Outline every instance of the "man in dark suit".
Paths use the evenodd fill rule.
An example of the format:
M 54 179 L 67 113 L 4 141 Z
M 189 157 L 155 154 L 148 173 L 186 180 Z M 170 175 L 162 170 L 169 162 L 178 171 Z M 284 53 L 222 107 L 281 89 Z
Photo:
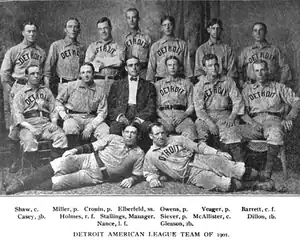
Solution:
M 140 70 L 140 63 L 137 57 L 132 56 L 127 59 L 125 69 L 128 74 L 124 79 L 116 82 L 111 87 L 108 99 L 108 122 L 110 126 L 110 133 L 121 135 L 122 128 L 132 122 L 136 122 L 140 124 L 143 138 L 148 136 L 147 131 L 149 124 L 156 119 L 156 90 L 153 84 L 143 79 L 139 76 Z

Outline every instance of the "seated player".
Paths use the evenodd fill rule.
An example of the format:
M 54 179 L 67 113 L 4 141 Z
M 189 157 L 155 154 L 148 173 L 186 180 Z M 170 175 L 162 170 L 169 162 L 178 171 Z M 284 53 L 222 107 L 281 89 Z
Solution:
M 202 142 L 198 144 L 183 136 L 177 136 L 167 137 L 164 126 L 159 123 L 155 123 L 150 126 L 149 130 L 150 138 L 154 141 L 150 149 L 146 154 L 143 169 L 144 176 L 149 183 L 151 187 L 158 187 L 162 186 L 160 179 L 161 174 L 165 174 L 173 179 L 197 186 L 209 190 L 216 190 L 226 192 L 235 191 L 248 188 L 257 189 L 264 189 L 269 190 L 273 189 L 273 184 L 260 183 L 252 180 L 259 178 L 259 173 L 255 170 L 249 167 L 245 167 L 245 163 L 241 162 L 235 162 L 231 160 L 231 156 L 227 153 L 218 151 Z
M 180 72 L 181 64 L 179 60 L 176 56 L 170 56 L 166 58 L 165 63 L 168 74 L 168 77 L 162 79 L 156 82 L 155 84 L 157 96 L 157 112 L 159 119 L 158 119 L 164 126 L 169 133 L 174 132 L 181 134 L 193 140 L 197 140 L 197 136 L 195 124 L 189 116 L 193 113 L 194 109 L 193 98 L 193 86 L 190 80 L 182 78 L 178 76 Z
M 222 145 L 227 146 L 233 156 L 233 159 L 238 162 L 244 162 L 241 146 L 241 137 L 237 129 L 237 116 L 244 113 L 244 106 L 242 97 L 234 81 L 230 76 L 226 76 L 218 73 L 219 65 L 217 56 L 213 54 L 206 54 L 203 58 L 203 67 L 206 73 L 206 76 L 200 76 L 199 81 L 195 86 L 193 98 L 197 119 L 195 122 L 198 134 L 198 138 L 206 142 L 209 134 L 219 136 Z M 230 112 L 230 102 L 232 102 L 232 109 Z
M 38 148 L 38 143 L 37 139 L 41 138 L 44 139 L 49 139 L 53 141 L 52 157 L 56 157 L 60 156 L 68 145 L 66 136 L 61 128 L 57 124 L 58 116 L 55 107 L 55 99 L 51 91 L 41 84 L 41 76 L 42 78 L 40 67 L 35 65 L 31 65 L 25 69 L 25 74 L 28 82 L 15 96 L 13 103 L 13 109 L 14 119 L 16 127 L 20 128 L 20 142 L 25 154 L 25 158 L 31 161 L 36 161 L 36 157 Z M 33 164 L 33 166 L 37 166 L 40 164 Z M 20 165 L 18 162 L 18 168 Z
M 268 63 L 264 60 L 258 60 L 253 63 L 253 71 L 255 74 L 255 81 L 248 85 L 246 85 L 242 92 L 246 108 L 246 114 L 242 117 L 244 121 L 252 126 L 254 130 L 261 132 L 261 138 L 265 138 L 268 146 L 267 157 L 263 178 L 268 179 L 271 178 L 274 162 L 277 158 L 280 148 L 284 143 L 283 139 L 285 131 L 290 131 L 293 126 L 293 120 L 295 120 L 298 114 L 300 106 L 300 100 L 290 88 L 281 83 L 275 82 L 269 75 Z M 285 116 L 285 106 L 287 103 L 291 108 L 290 112 Z M 256 136 L 251 139 L 257 139 Z
M 67 86 L 60 91 L 56 99 L 56 107 L 60 116 L 64 121 L 63 128 L 68 138 L 69 148 L 79 145 L 79 135 L 81 134 L 83 140 L 90 139 L 92 134 L 96 139 L 100 139 L 109 133 L 109 127 L 104 121 L 107 115 L 107 99 L 102 88 L 94 83 L 94 66 L 90 63 L 84 63 L 80 68 L 80 79 L 74 82 L 67 83 Z
M 33 189 L 39 185 L 39 189 L 43 189 L 62 190 L 100 184 L 104 182 L 117 181 L 121 181 L 120 186 L 126 188 L 130 187 L 139 181 L 142 175 L 142 169 L 144 157 L 144 153 L 137 145 L 137 138 L 139 134 L 139 128 L 136 124 L 132 124 L 125 127 L 122 132 L 122 136 L 114 135 L 108 135 L 102 139 L 95 142 L 66 151 L 63 156 L 54 160 L 49 164 L 38 169 L 28 176 L 12 180 L 6 187 L 6 194 L 13 194 L 21 191 Z

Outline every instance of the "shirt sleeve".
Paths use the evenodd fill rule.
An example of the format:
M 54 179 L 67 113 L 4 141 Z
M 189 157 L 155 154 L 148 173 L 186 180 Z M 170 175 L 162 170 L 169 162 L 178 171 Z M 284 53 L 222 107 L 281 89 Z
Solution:
M 85 62 L 90 62 L 94 61 L 96 53 L 95 54 L 95 49 L 94 45 L 96 44 L 93 43 L 89 45 L 86 52 L 85 58 Z
M 61 89 L 61 90 L 58 94 L 56 98 L 56 107 L 58 112 L 66 110 L 65 109 L 65 108 L 64 104 L 67 103 L 68 100 L 70 96 L 69 93 L 70 93 L 70 89 L 71 85 L 75 85 L 73 84 L 75 83 L 69 82 L 66 88 Z
M 228 77 L 229 85 L 229 95 L 232 101 L 232 114 L 234 114 L 243 115 L 244 113 L 244 107 L 243 109 L 244 103 L 242 97 L 239 90 L 238 89 L 236 85 L 236 84 L 231 77 Z
M 246 81 L 245 78 L 246 77 L 245 74 L 245 65 L 246 51 L 247 51 L 245 48 L 244 51 L 243 49 L 238 57 L 238 61 L 237 66 L 239 78 L 241 80 Z
M 193 94 L 193 87 L 192 83 L 188 80 L 187 81 L 187 107 L 186 114 L 187 112 L 189 116 L 190 115 L 193 113 L 194 109 Z
M 227 76 L 232 77 L 237 77 L 237 70 L 235 60 L 235 55 L 231 47 L 227 46 L 227 58 L 228 62 L 227 71 Z
M 95 119 L 91 122 L 92 127 L 95 129 L 103 122 L 106 117 L 108 112 L 107 109 L 107 101 L 106 96 L 102 93 L 98 107 L 97 111 L 97 115 Z
M 276 48 L 277 55 L 278 59 L 279 70 L 280 76 L 280 82 L 286 84 L 287 84 L 287 82 L 292 80 L 292 75 L 291 70 L 289 65 L 286 61 L 283 54 L 282 53 L 279 48 Z
M 193 100 L 196 114 L 197 118 L 198 118 L 204 121 L 208 119 L 210 119 L 205 109 L 204 93 L 203 88 L 203 81 L 201 80 L 195 85 L 193 95 Z
M 14 117 L 13 121 L 14 120 L 16 126 L 25 121 L 24 115 L 23 115 L 25 107 L 23 98 L 23 94 L 22 92 L 18 92 L 15 96 L 13 100 L 13 104 L 12 111 Z
M 288 115 L 288 119 L 295 119 L 297 116 L 299 112 L 300 106 L 300 97 L 296 96 L 296 95 L 292 90 L 292 89 L 283 84 L 279 84 L 278 82 L 278 85 L 280 85 L 280 95 L 283 100 L 286 104 L 289 104 L 292 108 Z
M 107 145 L 111 142 L 114 136 L 114 135 L 109 134 L 104 137 L 92 143 L 94 150 L 95 151 L 104 150 Z
M 155 50 L 156 46 L 155 44 L 151 46 L 149 58 L 147 71 L 146 80 L 154 82 L 155 73 L 156 69 L 156 55 Z
M 2 62 L 1 69 L 1 79 L 3 83 L 7 83 L 11 86 L 12 86 L 14 82 L 14 78 L 12 76 L 13 71 L 14 67 L 13 54 L 13 47 L 6 52 L 6 53 Z
M 52 74 L 52 69 L 55 64 L 56 64 L 58 57 L 57 49 L 56 48 L 56 44 L 54 43 L 53 42 L 50 46 L 47 58 L 45 63 L 44 70 L 44 76 L 50 78 Z
M 48 94 L 49 110 L 51 122 L 53 120 L 57 120 L 58 118 L 58 113 L 55 107 L 56 107 L 55 98 L 50 89 L 46 88 Z
M 139 153 L 138 151 L 137 157 L 138 156 L 136 161 L 133 166 L 132 173 L 134 175 L 138 176 L 142 176 L 143 174 L 143 166 L 145 155 L 143 151 L 141 149 Z
M 172 139 L 176 141 L 178 144 L 183 146 L 187 149 L 191 151 L 196 151 L 197 153 L 198 149 L 198 144 L 193 141 L 187 137 L 183 136 L 173 136 Z
M 155 164 L 156 164 L 155 153 L 154 155 L 153 151 L 149 150 L 145 156 L 143 168 L 143 174 L 146 179 L 146 181 L 150 182 L 153 179 L 158 179 L 159 177 L 159 171 Z
M 184 41 L 184 62 L 185 76 L 188 77 L 193 77 L 193 73 L 191 65 L 190 56 L 189 49 L 188 51 L 188 46 Z
M 205 75 L 205 73 L 203 69 L 202 60 L 204 56 L 204 54 L 201 48 L 202 47 L 199 47 L 196 52 L 195 61 L 195 65 L 194 76 L 198 76 Z

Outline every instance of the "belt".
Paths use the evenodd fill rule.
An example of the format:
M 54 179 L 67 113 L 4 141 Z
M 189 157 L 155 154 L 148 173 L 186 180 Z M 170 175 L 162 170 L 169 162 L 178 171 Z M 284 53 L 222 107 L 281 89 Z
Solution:
M 106 79 L 106 78 L 114 80 L 118 80 L 118 77 L 116 76 L 106 76 L 95 74 L 94 77 L 94 79 Z
M 33 111 L 29 111 L 23 114 L 25 118 L 26 119 L 34 117 L 48 117 L 49 119 L 50 115 L 50 114 L 46 112 L 37 110 L 31 110 Z
M 23 85 L 25 85 L 27 82 L 27 80 L 25 79 L 16 79 L 16 83 Z
M 256 112 L 258 113 L 254 113 L 250 114 L 251 119 L 252 118 L 260 115 L 269 115 L 276 116 L 282 118 L 282 117 L 281 113 L 275 112 Z
M 107 167 L 106 169 L 105 165 L 101 159 L 98 154 L 98 152 L 94 152 L 94 155 L 98 165 L 100 169 L 103 176 L 103 180 L 108 180 L 109 178 L 108 172 L 107 171 Z
M 70 110 L 67 112 L 70 114 L 79 114 L 92 115 L 96 115 L 97 114 L 96 111 L 90 113 L 88 112 L 81 112 Z
M 180 110 L 185 111 L 186 109 L 186 107 L 182 105 L 166 105 L 162 107 L 160 107 L 160 110 L 172 110 L 172 109 L 176 110 Z
M 66 83 L 71 82 L 76 80 L 77 79 L 73 79 L 69 80 L 64 78 L 59 78 L 59 83 Z

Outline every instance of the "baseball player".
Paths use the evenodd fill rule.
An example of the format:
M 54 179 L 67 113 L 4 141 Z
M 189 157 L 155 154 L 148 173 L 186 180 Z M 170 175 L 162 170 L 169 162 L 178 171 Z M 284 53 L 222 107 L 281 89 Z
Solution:
M 255 60 L 252 66 L 255 77 L 255 82 L 246 86 L 243 90 L 242 93 L 244 99 L 247 112 L 243 118 L 245 122 L 251 125 L 253 129 L 261 131 L 261 136 L 267 140 L 268 147 L 266 164 L 264 174 L 265 179 L 271 179 L 272 171 L 274 160 L 276 159 L 282 145 L 285 131 L 290 131 L 293 125 L 293 121 L 296 118 L 300 108 L 300 98 L 296 96 L 294 92 L 284 84 L 273 81 L 269 75 L 268 62 L 264 60 Z M 285 104 L 291 106 L 290 112 L 285 116 Z
M 189 116 L 193 113 L 194 109 L 193 98 L 193 88 L 192 84 L 189 79 L 184 79 L 178 76 L 180 66 L 180 62 L 178 58 L 174 56 L 170 56 L 166 58 L 165 62 L 167 69 L 168 75 L 169 76 L 156 82 L 155 84 L 157 95 L 157 113 L 159 118 L 159 122 L 163 123 L 166 129 L 169 133 L 175 131 L 180 134 L 189 138 L 192 140 L 196 140 L 197 136 L 195 124 Z
M 45 61 L 46 55 L 44 50 L 36 44 L 36 39 L 38 27 L 35 23 L 31 21 L 27 21 L 22 25 L 22 29 L 23 41 L 17 45 L 9 49 L 6 53 L 3 60 L 1 68 L 1 78 L 3 86 L 4 107 L 6 124 L 7 129 L 12 129 L 13 126 L 9 127 L 12 123 L 10 119 L 11 119 L 10 109 L 14 95 L 25 85 L 27 81 L 25 77 L 25 70 L 28 66 L 33 65 L 37 65 L 43 67 Z M 15 138 L 12 132 L 11 134 L 11 138 Z
M 106 17 L 104 17 L 97 21 L 97 26 L 100 38 L 100 40 L 90 44 L 86 52 L 85 61 L 90 62 L 94 65 L 95 71 L 95 83 L 103 87 L 106 95 L 108 95 L 111 85 L 115 80 L 119 79 L 121 69 L 123 64 L 124 56 L 124 52 L 122 48 L 113 40 L 111 33 L 112 29 L 112 25 L 110 19 Z
M 221 143 L 227 146 L 231 152 L 235 161 L 240 162 L 244 161 L 241 150 L 241 138 L 237 130 L 237 121 L 236 119 L 238 115 L 243 115 L 244 109 L 243 111 L 244 106 L 241 95 L 235 83 L 231 77 L 225 76 L 219 74 L 219 65 L 217 56 L 213 54 L 208 54 L 203 57 L 203 67 L 206 73 L 206 76 L 201 76 L 200 81 L 195 85 L 193 98 L 197 119 L 195 123 L 196 125 L 199 139 L 206 141 L 209 133 L 220 137 Z M 232 110 L 228 111 L 230 99 L 232 102 Z
M 92 185 L 102 184 L 104 182 L 121 181 L 120 186 L 125 188 L 129 188 L 141 180 L 142 174 L 142 169 L 144 158 L 144 153 L 136 144 L 139 131 L 138 126 L 132 124 L 125 127 L 122 132 L 122 136 L 111 134 L 102 139 L 95 142 L 66 151 L 61 158 L 56 159 L 44 166 L 38 169 L 28 176 L 20 179 L 16 179 L 11 181 L 6 188 L 6 194 L 13 194 L 21 191 L 33 189 L 40 184 L 39 189 L 63 190 Z
M 195 63 L 194 76 L 198 76 L 205 75 L 205 72 L 203 68 L 202 61 L 204 55 L 209 54 L 214 54 L 218 57 L 219 69 L 219 73 L 233 78 L 237 77 L 237 72 L 235 62 L 235 56 L 232 49 L 229 45 L 223 43 L 221 39 L 221 35 L 223 30 L 223 25 L 221 20 L 215 18 L 210 20 L 208 24 L 206 29 L 210 36 L 208 41 L 203 44 L 197 49 L 195 59 Z
M 165 64 L 165 60 L 168 56 L 172 55 L 177 57 L 183 65 L 183 71 L 180 73 L 187 78 L 193 77 L 193 72 L 191 67 L 190 58 L 188 47 L 186 42 L 174 36 L 175 20 L 173 16 L 166 15 L 161 20 L 161 29 L 163 33 L 163 37 L 151 46 L 149 60 L 146 79 L 150 81 L 155 82 L 160 79 L 167 77 L 168 75 Z
M 36 152 L 38 149 L 38 145 L 37 138 L 50 139 L 53 141 L 53 150 L 56 156 L 62 154 L 63 149 L 67 147 L 67 139 L 63 131 L 57 124 L 58 115 L 55 109 L 55 99 L 50 89 L 40 85 L 41 79 L 41 68 L 35 65 L 31 65 L 25 69 L 25 74 L 27 78 L 28 82 L 26 85 L 21 88 L 14 98 L 12 110 L 16 124 L 20 129 L 20 142 L 28 160 L 31 161 L 35 161 Z M 33 164 L 33 166 L 37 166 L 39 164 Z
M 151 40 L 150 36 L 142 32 L 139 27 L 139 22 L 140 18 L 139 15 L 139 11 L 135 8 L 129 8 L 128 10 L 127 8 L 125 15 L 130 32 L 123 36 L 123 41 L 125 49 L 125 59 L 129 58 L 131 56 L 136 56 L 140 61 L 140 76 L 144 79 L 146 79 L 146 75 L 148 63 L 149 54 L 151 45 Z
M 15 95 L 27 82 L 25 73 L 25 69 L 29 66 L 33 64 L 43 68 L 46 56 L 45 51 L 36 44 L 36 39 L 38 27 L 35 23 L 31 21 L 27 21 L 22 25 L 22 29 L 23 41 L 17 45 L 9 49 L 6 53 L 3 60 L 1 68 L 1 79 L 3 87 L 3 94 L 4 112 L 6 125 L 6 129 L 9 129 L 9 140 L 6 140 L 10 147 L 13 161 L 10 172 L 14 173 L 18 171 L 19 167 L 17 160 L 19 158 L 17 157 L 19 145 L 19 129 L 15 125 L 15 123 L 12 119 L 12 114 L 11 110 L 13 99 Z
M 226 192 L 235 191 L 248 188 L 257 189 L 272 189 L 272 187 L 263 186 L 258 182 L 250 181 L 259 178 L 259 173 L 255 170 L 249 167 L 245 167 L 245 163 L 241 162 L 235 162 L 231 160 L 231 156 L 227 153 L 219 151 L 207 145 L 203 141 L 198 144 L 183 136 L 173 136 L 168 138 L 162 124 L 158 123 L 154 123 L 150 127 L 149 133 L 150 137 L 153 141 L 153 145 L 146 154 L 143 169 L 144 176 L 149 183 L 151 187 L 158 187 L 162 186 L 159 176 L 166 175 L 173 179 L 197 186 L 209 190 L 216 190 Z
M 82 64 L 84 60 L 84 48 L 82 44 L 78 42 L 77 38 L 80 32 L 80 21 L 76 18 L 69 18 L 65 24 L 64 30 L 65 34 L 65 38 L 54 42 L 51 44 L 45 65 L 44 74 L 44 82 L 46 87 L 51 87 L 55 95 L 68 85 L 68 82 L 71 82 L 77 80 L 79 73 L 79 69 Z M 53 88 L 58 82 L 58 90 Z
M 250 46 L 245 48 L 241 53 L 238 59 L 238 68 L 240 83 L 241 88 L 245 81 L 246 82 L 250 83 L 252 79 L 255 80 L 256 76 L 253 70 L 253 63 L 257 60 L 265 60 L 268 64 L 269 72 L 273 79 L 276 81 L 287 84 L 292 78 L 291 70 L 279 48 L 267 42 L 266 37 L 267 32 L 267 28 L 266 24 L 259 22 L 255 22 L 252 28 L 252 35 L 254 40 L 254 44 Z
M 75 82 L 69 82 L 66 88 L 59 93 L 56 100 L 56 107 L 60 116 L 64 121 L 63 128 L 68 138 L 69 148 L 77 146 L 79 143 L 79 135 L 82 131 L 82 137 L 84 140 L 90 138 L 93 132 L 95 138 L 99 139 L 109 133 L 109 128 L 104 121 L 107 115 L 107 101 L 102 88 L 96 85 L 93 80 L 94 70 L 94 66 L 90 63 L 84 63 L 80 69 L 80 79 Z

